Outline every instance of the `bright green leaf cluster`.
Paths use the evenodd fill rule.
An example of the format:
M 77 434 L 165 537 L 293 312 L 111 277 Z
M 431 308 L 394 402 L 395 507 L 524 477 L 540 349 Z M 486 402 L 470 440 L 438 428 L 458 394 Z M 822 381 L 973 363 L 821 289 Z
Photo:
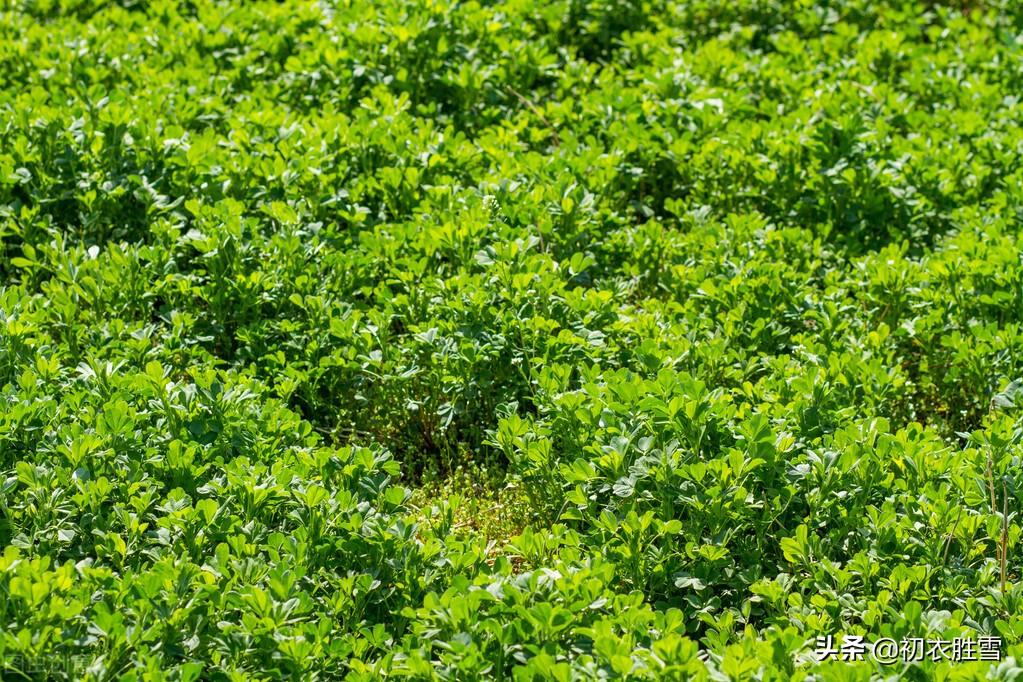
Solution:
M 0 667 L 3 680 L 666 679 L 729 680 L 1014 679 L 1023 673 L 1023 522 L 1023 169 L 1023 8 L 1008 0 L 570 0 L 432 1 L 18 0 L 0 6 Z M 822 636 L 1003 638 L 1002 662 L 816 662 L 815 639 Z

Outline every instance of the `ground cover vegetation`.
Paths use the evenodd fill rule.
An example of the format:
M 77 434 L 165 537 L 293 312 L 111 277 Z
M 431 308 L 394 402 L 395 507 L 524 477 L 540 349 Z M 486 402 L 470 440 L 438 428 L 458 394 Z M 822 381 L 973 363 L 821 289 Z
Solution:
M 582 0 L 273 2 L 25 0 L 0 9 L 0 646 L 5 679 L 175 680 L 370 679 L 1017 679 L 1023 634 L 1020 501 L 1023 418 L 1023 9 L 1012 0 L 937 2 L 898 0 Z M 1003 638 L 1000 662 L 816 662 L 814 638 L 826 635 Z

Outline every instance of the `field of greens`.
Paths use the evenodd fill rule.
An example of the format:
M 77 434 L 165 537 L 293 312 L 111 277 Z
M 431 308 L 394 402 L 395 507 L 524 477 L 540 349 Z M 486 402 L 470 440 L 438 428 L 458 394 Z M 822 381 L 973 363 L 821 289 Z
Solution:
M 323 0 L 319 2 L 8 0 L 0 8 L 0 661 L 3 680 L 716 680 L 1023 679 L 1023 7 L 1013 0 Z M 997 640 L 996 659 L 941 652 L 887 663 L 867 655 L 824 658 L 818 637 L 840 650 L 854 639 Z

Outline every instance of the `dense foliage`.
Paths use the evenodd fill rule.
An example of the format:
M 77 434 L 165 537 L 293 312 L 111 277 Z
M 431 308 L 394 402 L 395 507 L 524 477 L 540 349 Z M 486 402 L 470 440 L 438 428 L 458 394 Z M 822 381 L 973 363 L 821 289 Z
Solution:
M 1022 674 L 1023 592 L 1020 580 L 1023 419 L 1023 12 L 1014 1 L 802 0 L 596 0 L 229 2 L 19 0 L 0 10 L 0 653 L 5 679 L 594 679 L 1013 679 Z M 816 636 L 1002 637 L 1002 662 L 817 663 Z

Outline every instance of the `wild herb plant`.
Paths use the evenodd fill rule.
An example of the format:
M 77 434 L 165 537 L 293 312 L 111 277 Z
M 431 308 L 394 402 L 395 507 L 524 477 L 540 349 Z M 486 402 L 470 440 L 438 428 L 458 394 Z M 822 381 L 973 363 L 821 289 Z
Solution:
M 1008 0 L 635 0 L 300 2 L 13 0 L 0 7 L 0 660 L 4 678 L 116 680 L 433 679 L 1016 679 L 1022 672 L 1023 590 L 1020 586 L 1023 322 L 1023 8 Z M 1001 637 L 1001 661 L 817 661 L 814 641 L 825 635 L 937 639 Z

